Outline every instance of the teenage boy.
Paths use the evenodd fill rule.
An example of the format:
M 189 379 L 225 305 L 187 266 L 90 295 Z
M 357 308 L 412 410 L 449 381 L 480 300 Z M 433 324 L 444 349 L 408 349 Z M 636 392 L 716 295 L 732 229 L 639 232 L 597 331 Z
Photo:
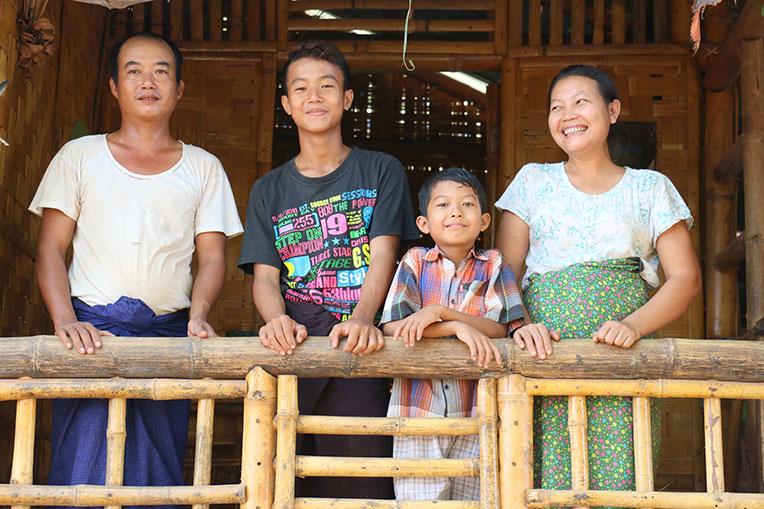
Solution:
M 395 269 L 400 239 L 417 238 L 406 178 L 400 162 L 387 155 L 348 147 L 342 140 L 341 119 L 352 103 L 348 65 L 340 51 L 331 44 L 317 42 L 304 44 L 293 51 L 282 69 L 282 106 L 298 128 L 300 151 L 296 157 L 257 180 L 250 193 L 244 239 L 238 264 L 246 271 L 254 274 L 252 298 L 265 323 L 259 332 L 262 344 L 283 355 L 291 354 L 308 335 L 329 336 L 332 347 L 338 347 L 341 336 L 347 338 L 343 350 L 363 356 L 383 347 L 383 334 L 374 323 Z M 301 379 L 299 385 L 299 406 L 301 414 L 384 416 L 389 399 L 389 380 L 379 379 Z M 366 498 L 393 498 L 391 480 L 335 478 L 303 481 L 297 486 L 301 496 Z M 302 454 L 390 457 L 392 444 L 390 438 L 311 436 L 299 446 Z
M 219 160 L 205 150 L 177 141 L 170 132 L 169 121 L 185 87 L 181 77 L 182 56 L 174 42 L 152 33 L 137 33 L 116 44 L 110 54 L 110 88 L 121 110 L 121 127 L 113 133 L 82 137 L 66 144 L 51 161 L 29 209 L 42 217 L 36 264 L 37 281 L 57 334 L 64 346 L 83 355 L 95 354 L 101 346 L 103 333 L 124 336 L 210 337 L 216 335 L 206 317 L 224 285 L 226 237 L 240 234 L 242 229 L 227 177 Z M 131 400 L 127 404 L 127 428 L 124 485 L 183 485 L 183 465 L 190 402 Z M 48 482 L 55 485 L 105 484 L 107 400 L 70 399 L 54 401 L 51 467 Z M 192 282 L 191 263 L 196 252 L 197 276 Z M 66 253 L 71 245 L 73 253 L 67 276 Z
M 481 366 L 487 367 L 494 361 L 501 366 L 500 352 L 489 339 L 505 337 L 523 326 L 525 312 L 513 272 L 497 249 L 476 249 L 475 243 L 479 235 L 488 228 L 491 217 L 487 211 L 485 193 L 480 183 L 474 175 L 460 168 L 450 168 L 434 175 L 425 182 L 418 195 L 421 215 L 417 219 L 417 225 L 422 232 L 430 235 L 436 244 L 434 248 L 414 247 L 406 253 L 399 266 L 385 303 L 382 319 L 384 333 L 402 339 L 407 347 L 413 347 L 422 337 L 435 338 L 454 336 L 468 346 L 472 359 Z M 467 417 L 475 415 L 477 382 L 473 380 L 430 379 L 403 379 L 395 378 L 387 417 Z M 398 500 L 479 500 L 479 478 L 395 478 L 395 493 Z M 479 456 L 478 436 L 431 436 L 399 437 L 394 437 L 394 458 L 469 458 Z

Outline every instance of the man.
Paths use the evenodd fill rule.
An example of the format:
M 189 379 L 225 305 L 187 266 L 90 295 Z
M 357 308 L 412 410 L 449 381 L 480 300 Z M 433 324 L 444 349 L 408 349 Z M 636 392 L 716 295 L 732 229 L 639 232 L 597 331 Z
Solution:
M 172 138 L 169 127 L 170 118 L 185 89 L 181 76 L 182 56 L 174 43 L 156 34 L 138 33 L 115 45 L 110 56 L 110 88 L 119 105 L 122 117 L 119 129 L 106 135 L 87 136 L 67 143 L 52 160 L 29 209 L 42 217 L 36 266 L 38 283 L 61 344 L 84 355 L 94 355 L 102 344 L 102 336 L 216 336 L 206 318 L 222 290 L 225 268 L 225 239 L 242 231 L 228 179 L 218 159 L 205 151 Z M 183 461 L 187 432 L 189 403 L 185 401 L 161 402 L 138 400 L 128 402 L 124 485 L 182 485 Z M 106 449 L 107 402 L 103 400 L 57 400 L 54 405 L 50 485 L 104 484 Z M 67 276 L 65 256 L 70 244 L 74 252 Z M 198 272 L 192 284 L 191 261 L 196 252 Z
M 397 262 L 400 238 L 418 238 L 405 175 L 399 162 L 388 155 L 345 146 L 341 135 L 341 119 L 353 102 L 347 63 L 337 48 L 327 43 L 306 43 L 291 53 L 282 71 L 282 105 L 297 127 L 301 151 L 295 158 L 256 181 L 249 197 L 246 230 L 238 264 L 245 270 L 254 273 L 253 294 L 256 307 L 266 323 L 260 330 L 261 343 L 283 355 L 291 354 L 308 335 L 329 335 L 332 347 L 337 347 L 342 336 L 347 338 L 343 350 L 364 356 L 384 346 L 382 332 L 373 324 L 383 302 Z M 300 409 L 301 414 L 385 416 L 389 396 L 389 380 L 322 379 L 299 381 Z M 367 498 L 394 498 L 390 479 L 333 479 L 299 485 L 300 496 Z M 320 455 L 391 456 L 391 442 L 388 438 L 315 436 L 308 439 L 301 451 Z

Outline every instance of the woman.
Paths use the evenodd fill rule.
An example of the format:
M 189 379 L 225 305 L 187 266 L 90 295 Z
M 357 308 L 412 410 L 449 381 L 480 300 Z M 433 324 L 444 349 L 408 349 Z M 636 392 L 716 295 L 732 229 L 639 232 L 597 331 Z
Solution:
M 563 69 L 550 84 L 548 127 L 556 143 L 567 153 L 568 160 L 557 164 L 525 164 L 496 205 L 504 211 L 499 230 L 498 245 L 517 274 L 526 266 L 522 284 L 531 321 L 544 323 L 549 330 L 522 329 L 513 336 L 517 345 L 542 360 L 553 354 L 550 339 L 591 337 L 595 342 L 626 348 L 681 316 L 700 289 L 700 270 L 688 230 L 692 223 L 691 213 L 670 181 L 658 172 L 617 166 L 609 155 L 607 140 L 610 126 L 617 121 L 621 106 L 614 83 L 604 72 L 588 66 L 576 65 Z M 631 399 L 618 397 L 587 398 L 590 488 L 600 490 L 631 490 L 635 488 Z M 534 415 L 536 484 L 549 489 L 571 489 L 570 460 L 566 398 L 538 398 Z M 658 287 L 658 257 L 667 279 L 653 297 L 648 299 L 648 287 Z M 658 411 L 653 411 L 654 437 L 660 436 Z

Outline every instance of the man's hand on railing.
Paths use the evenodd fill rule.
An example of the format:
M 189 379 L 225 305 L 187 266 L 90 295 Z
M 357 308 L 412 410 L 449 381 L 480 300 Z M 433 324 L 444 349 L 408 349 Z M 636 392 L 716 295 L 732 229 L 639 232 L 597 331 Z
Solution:
M 455 329 L 456 337 L 463 342 L 469 347 L 471 358 L 480 366 L 484 368 L 488 368 L 493 358 L 496 362 L 500 367 L 502 364 L 501 354 L 498 349 L 487 336 L 475 328 L 462 322 L 452 322 Z
M 304 325 L 298 323 L 286 314 L 281 314 L 264 325 L 259 331 L 259 337 L 262 344 L 266 347 L 281 355 L 292 354 L 297 345 L 303 341 L 308 335 L 307 330 Z
M 593 336 L 594 343 L 602 343 L 625 348 L 629 348 L 640 339 L 641 335 L 635 326 L 626 320 L 620 321 L 606 321 Z
M 532 323 L 523 326 L 516 330 L 512 336 L 516 345 L 521 349 L 526 349 L 531 357 L 537 357 L 542 360 L 551 355 L 553 351 L 552 344 L 552 340 L 559 341 L 560 337 L 559 333 L 555 330 L 548 330 L 544 324 L 538 323 Z
M 384 337 L 382 331 L 373 325 L 360 319 L 351 317 L 351 318 L 343 322 L 336 324 L 329 333 L 332 348 L 337 348 L 341 337 L 347 338 L 343 351 L 359 355 L 364 355 L 378 351 L 384 347 Z
M 197 337 L 204 339 L 218 336 L 212 325 L 200 317 L 191 317 L 188 323 L 187 330 L 187 335 Z
M 100 331 L 89 322 L 74 321 L 55 325 L 54 332 L 64 346 L 68 349 L 75 348 L 81 355 L 94 354 L 102 345 L 101 336 L 109 336 L 113 335 L 105 331 Z

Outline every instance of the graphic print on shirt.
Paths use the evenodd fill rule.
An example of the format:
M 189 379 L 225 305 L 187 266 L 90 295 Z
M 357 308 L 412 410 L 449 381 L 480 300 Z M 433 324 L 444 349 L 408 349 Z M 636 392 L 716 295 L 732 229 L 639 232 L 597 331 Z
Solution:
M 282 282 L 286 286 L 285 299 L 298 302 L 311 302 L 321 305 L 340 319 L 348 319 L 358 301 L 362 284 L 369 266 L 370 256 L 369 232 L 377 194 L 377 189 L 359 188 L 285 210 L 272 218 L 274 225 L 275 246 L 283 263 Z

